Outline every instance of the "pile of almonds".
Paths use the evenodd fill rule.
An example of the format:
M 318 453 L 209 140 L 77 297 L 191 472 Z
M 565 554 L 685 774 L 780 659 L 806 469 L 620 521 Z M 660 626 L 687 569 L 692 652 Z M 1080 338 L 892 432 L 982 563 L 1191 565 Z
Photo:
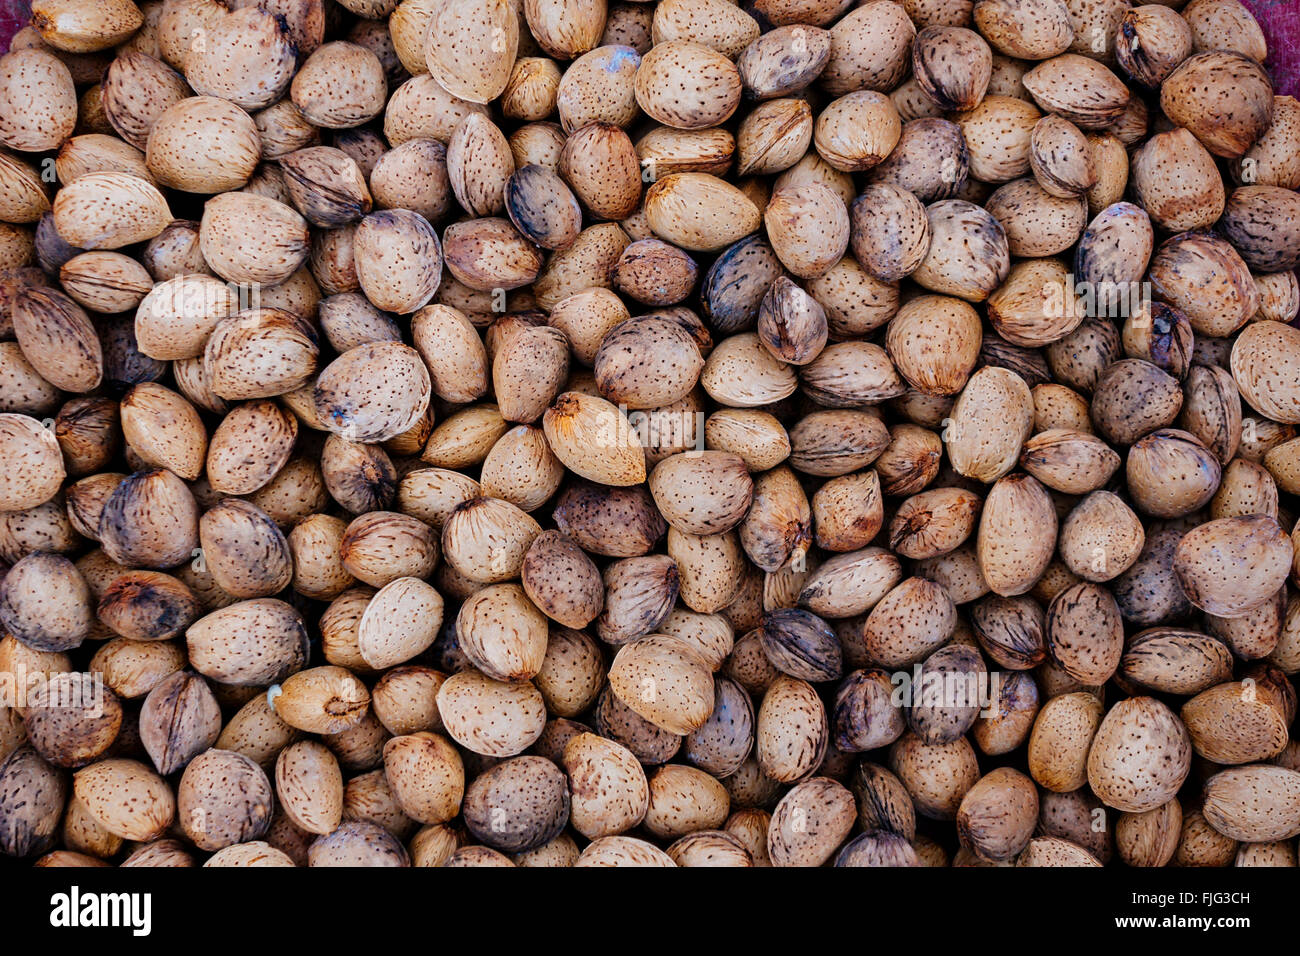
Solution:
M 1300 507 L 1300 103 L 1272 92 L 1262 31 L 1238 0 L 745 0 L 39 0 L 0 69 L 0 852 L 45 866 L 822 866 L 1297 865 L 1300 741 L 1292 739 L 1300 661 L 1295 525 Z

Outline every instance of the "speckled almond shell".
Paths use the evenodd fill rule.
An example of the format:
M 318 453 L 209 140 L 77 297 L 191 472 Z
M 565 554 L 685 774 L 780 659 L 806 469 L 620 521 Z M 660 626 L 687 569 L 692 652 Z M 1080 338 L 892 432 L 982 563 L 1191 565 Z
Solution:
M 1230 680 L 1230 666 L 1227 674 L 1215 675 L 1214 679 L 1223 681 L 1213 686 L 1207 686 L 1183 705 L 1180 714 L 1190 734 L 1193 747 L 1199 755 L 1216 764 L 1238 764 L 1271 761 L 1287 744 L 1286 716 L 1272 695 L 1266 692 L 1255 694 L 1248 692 L 1248 685 Z
M 203 359 L 209 384 L 215 394 L 227 399 L 252 399 L 278 396 L 294 390 L 307 382 L 316 371 L 319 351 L 314 330 L 305 320 L 281 309 L 250 309 L 222 320 L 214 329 L 205 347 Z
M 1072 678 L 1084 686 L 1102 686 L 1118 668 L 1124 648 L 1122 620 L 1118 606 L 1107 589 L 1089 581 L 1082 581 L 1060 591 L 1048 606 L 1045 621 L 1046 646 L 1052 661 Z
M 1073 53 L 1066 53 L 1041 63 L 1023 77 L 1024 85 L 1040 108 L 1063 117 L 1082 129 L 1091 130 L 1104 128 L 1120 117 L 1129 103 L 1130 94 L 1120 79 L 1098 61 Z
M 542 423 L 548 441 L 557 457 L 571 470 L 583 477 L 608 485 L 635 485 L 645 480 L 646 471 L 643 451 L 635 433 L 623 412 L 614 405 L 598 397 L 566 391 L 544 414 Z
M 971 376 L 952 408 L 948 436 L 948 452 L 954 468 L 960 474 L 990 484 L 1005 475 L 1015 467 L 1024 442 L 1032 433 L 1034 412 L 1032 395 L 1023 379 L 1008 369 L 987 366 Z
M 650 117 L 668 126 L 681 129 L 700 129 L 719 125 L 732 115 L 739 104 L 742 91 L 740 76 L 734 64 L 726 56 L 704 45 L 686 40 L 674 40 L 657 45 L 643 57 L 636 76 L 635 87 L 637 102 Z
M 354 160 L 343 151 L 330 147 L 314 146 L 292 152 L 279 159 L 286 189 L 293 204 L 311 224 L 320 228 L 338 228 L 355 221 L 371 210 L 372 201 L 363 172 Z
M 1079 239 L 1074 261 L 1076 281 L 1094 284 L 1103 300 L 1113 289 L 1117 291 L 1141 279 L 1149 262 L 1154 242 L 1154 232 L 1146 210 L 1127 202 L 1120 202 L 1103 209 L 1088 225 Z
M 649 479 L 650 489 L 661 512 L 670 525 L 691 534 L 714 534 L 730 530 L 742 520 L 751 502 L 753 485 L 743 461 L 739 456 L 719 451 L 679 453 L 656 466 Z
M 321 372 L 314 387 L 314 400 L 317 413 L 327 428 L 353 441 L 374 443 L 386 441 L 414 426 L 428 408 L 431 386 L 427 369 L 416 350 L 399 343 L 383 342 L 360 345 L 344 353 Z M 377 390 L 374 382 L 384 383 Z
M 592 840 L 622 832 L 641 823 L 648 809 L 649 799 L 648 783 L 643 768 L 630 751 L 618 743 L 591 733 L 581 733 L 570 739 L 563 752 L 563 764 L 570 781 L 571 802 L 570 821 L 575 830 Z
M 975 366 L 982 337 L 977 314 L 971 306 L 959 299 L 943 296 L 921 296 L 903 306 L 887 326 L 886 346 L 895 365 L 910 385 L 928 394 L 953 395 L 961 391 Z
M 844 172 L 860 172 L 876 166 L 888 157 L 898 143 L 903 128 L 897 110 L 888 96 L 870 90 L 859 90 L 847 94 L 829 104 L 818 117 L 814 136 L 818 153 L 833 167 Z
M 443 823 L 456 816 L 465 792 L 465 770 L 460 755 L 446 738 L 428 731 L 394 737 L 383 746 L 383 773 L 397 809 L 406 816 L 422 823 Z
M 1193 513 L 1208 504 L 1220 483 L 1222 473 L 1218 458 L 1192 434 L 1175 429 L 1160 429 L 1145 436 L 1136 442 L 1130 450 L 1126 464 L 1126 478 L 1134 505 L 1144 513 L 1158 517 L 1173 518 Z
M 198 546 L 199 509 L 186 483 L 168 470 L 136 472 L 118 484 L 105 504 L 99 522 L 99 539 L 106 555 L 114 561 L 129 567 L 172 568 L 192 559 Z
M 144 15 L 131 0 L 109 0 L 89 6 L 70 0 L 37 0 L 32 5 L 32 23 L 46 42 L 57 49 L 73 53 L 89 53 L 108 49 L 128 40 L 144 23 Z
M 1271 598 L 1286 579 L 1292 557 L 1290 540 L 1273 517 L 1266 515 L 1248 515 L 1213 520 L 1192 529 L 1180 541 L 1174 556 L 1174 569 L 1183 588 L 1192 603 L 1219 617 L 1241 617 Z
M 146 149 L 148 136 L 154 122 L 169 107 L 190 96 L 191 92 L 183 77 L 166 64 L 139 51 L 132 51 L 113 60 L 106 70 L 101 88 L 101 101 L 105 116 L 115 132 L 130 145 L 141 151 Z
M 830 187 L 820 183 L 788 186 L 775 192 L 763 214 L 763 220 L 771 245 L 781 263 L 792 273 L 804 279 L 811 279 L 823 275 L 842 258 L 849 245 L 850 225 L 847 208 Z
M 552 253 L 532 286 L 536 304 L 543 309 L 550 308 L 569 296 L 593 288 L 612 288 L 611 271 L 623 251 L 631 241 L 627 233 L 616 223 L 598 223 L 583 230 L 571 247 Z
M 446 158 L 448 178 L 457 200 L 465 210 L 476 216 L 491 216 L 504 210 L 504 186 L 514 170 L 513 156 L 505 136 L 493 122 L 482 114 L 471 113 L 457 126 L 448 143 Z
M 69 297 L 58 291 L 36 287 L 24 287 L 13 302 L 11 315 L 14 334 L 26 360 L 49 383 L 65 391 L 81 393 L 93 391 L 102 382 L 104 365 L 103 348 L 95 327 L 86 312 Z
M 606 593 L 604 609 L 596 621 L 597 634 L 606 644 L 621 645 L 641 639 L 655 630 L 669 614 L 680 591 L 680 572 L 672 555 L 648 555 L 628 558 L 609 564 L 602 575 Z
M 829 726 L 825 707 L 810 683 L 788 676 L 777 676 L 762 697 L 756 720 L 755 755 L 764 774 L 782 782 L 794 782 L 814 771 L 824 756 L 829 740 Z
M 187 97 L 165 110 L 153 123 L 146 146 L 146 161 L 150 173 L 159 184 L 189 192 L 212 194 L 242 187 L 254 171 L 261 156 L 261 139 L 254 120 L 238 107 L 226 100 L 211 96 Z
M 577 198 L 556 172 L 544 166 L 526 165 L 511 175 L 505 186 L 504 197 L 506 213 L 517 230 L 528 239 L 545 249 L 563 249 L 572 245 L 581 230 L 582 215 Z
M 38 152 L 56 149 L 72 134 L 77 119 L 77 97 L 68 68 L 51 51 L 34 49 L 13 50 L 0 59 L 0 143 L 9 148 L 26 152 Z
M 606 24 L 607 4 L 601 0 L 523 0 L 523 11 L 530 31 L 546 54 L 560 60 L 569 60 L 598 46 Z
M 998 480 L 990 489 L 981 514 L 976 544 L 980 571 L 992 591 L 1003 596 L 1014 596 L 1029 591 L 1045 571 L 1053 556 L 1057 529 L 1057 519 L 1049 494 L 1036 479 L 1024 473 L 1013 473 Z
M 291 207 L 274 199 L 249 193 L 224 193 L 205 202 L 200 229 L 200 244 L 204 258 L 218 275 L 231 282 L 274 285 L 289 279 L 308 257 L 310 237 L 307 222 Z
M 454 222 L 444 231 L 442 249 L 446 266 L 455 279 L 471 289 L 487 292 L 497 289 L 511 290 L 528 284 L 535 280 L 543 264 L 542 252 L 516 230 L 509 220 L 497 217 Z
M 386 210 L 368 215 L 357 227 L 353 243 L 358 280 L 367 297 L 377 308 L 405 314 L 417 311 L 431 300 L 441 281 L 442 251 L 436 232 L 423 216 L 408 210 Z
M 140 736 L 144 746 L 159 773 L 169 775 L 182 768 L 194 758 L 216 744 L 221 728 L 221 712 L 216 700 L 203 678 L 185 671 L 178 671 L 156 685 L 146 697 L 140 713 Z
M 410 857 L 406 849 L 398 839 L 378 824 L 359 821 L 346 821 L 330 834 L 313 841 L 307 851 L 308 865 L 318 867 L 346 867 L 365 866 L 406 867 L 411 865 Z
M 725 822 L 729 808 L 729 796 L 723 784 L 702 770 L 681 764 L 666 764 L 658 769 L 649 779 L 650 802 L 643 826 L 652 835 L 661 840 L 671 840 L 717 829 Z
M 284 602 L 267 598 L 239 602 L 212 612 L 194 623 L 186 632 L 186 643 L 191 666 L 200 673 L 216 681 L 244 686 L 275 683 L 301 668 L 306 662 L 308 647 L 306 630 L 300 615 Z
M 991 183 L 1008 182 L 1030 172 L 1032 131 L 1042 115 L 1031 101 L 991 93 L 972 109 L 955 114 L 953 121 L 959 125 L 968 151 L 970 176 Z
M 142 264 L 124 254 L 112 252 L 85 252 L 69 260 L 59 269 L 59 280 L 65 291 L 82 306 L 94 312 L 107 313 L 125 312 L 135 308 L 152 287 L 153 279 Z
M 99 596 L 97 613 L 101 621 L 116 633 L 138 643 L 167 641 L 179 635 L 203 613 L 203 606 L 188 586 L 175 577 L 160 572 L 140 570 L 120 573 Z M 159 659 L 168 658 L 169 654 L 159 654 Z
M 500 96 L 509 81 L 519 44 L 519 19 L 514 5 L 506 0 L 445 0 L 432 10 L 426 35 L 424 51 L 426 64 L 432 77 L 451 94 L 475 103 L 488 103 Z
M 1292 379 L 1292 355 L 1300 354 L 1300 332 L 1280 322 L 1265 321 L 1250 324 L 1237 338 L 1231 353 L 1231 369 L 1242 395 L 1250 405 L 1274 421 L 1289 424 L 1300 424 L 1300 379 Z
M 0 584 L 0 621 L 7 631 L 26 646 L 39 651 L 65 651 L 79 646 L 90 633 L 93 612 L 89 587 L 72 562 L 61 555 L 33 552 L 17 562 Z M 48 750 L 42 752 L 50 760 Z
M 833 40 L 830 32 L 807 24 L 778 26 L 752 41 L 735 60 L 745 92 L 754 99 L 760 100 L 797 93 L 808 87 L 826 68 L 832 53 Z
M 358 725 L 368 715 L 370 698 L 367 688 L 346 669 L 331 664 L 298 671 L 283 680 L 278 693 L 270 693 L 269 697 L 277 715 L 291 726 L 308 733 L 321 734 L 339 734 Z
M 176 802 L 171 787 L 159 776 L 143 764 L 134 760 L 117 758 L 98 762 L 77 772 L 73 779 L 73 791 L 90 816 L 110 833 L 130 840 L 147 841 L 157 838 L 173 823 L 176 813 Z
M 653 316 L 643 316 L 620 323 L 607 332 L 595 357 L 594 368 L 597 386 L 608 401 L 634 409 L 668 405 L 686 396 L 697 381 L 704 364 L 695 340 L 677 322 Z
M 758 336 L 752 333 L 742 333 L 722 340 L 709 356 L 701 373 L 700 383 L 709 396 L 724 406 L 743 407 L 761 406 L 787 398 L 797 390 L 799 381 L 794 368 L 776 358 L 763 345 Z
M 156 383 L 146 382 L 133 387 L 121 401 L 121 424 L 125 440 L 146 465 L 167 468 L 188 481 L 194 481 L 202 472 L 207 449 L 207 432 L 197 410 L 181 395 Z
M 1300 773 L 1283 767 L 1257 765 L 1226 770 L 1210 778 L 1205 785 L 1204 815 L 1208 823 L 1227 838 L 1254 843 L 1289 839 L 1300 832 Z
M 917 33 L 912 45 L 912 63 L 913 71 L 922 92 L 943 110 L 971 109 L 978 104 L 985 94 L 992 73 L 992 55 L 987 42 L 978 33 L 961 26 L 927 26 Z
M 521 57 L 510 67 L 508 80 L 500 95 L 502 113 L 507 117 L 527 122 L 535 122 L 543 120 L 555 111 L 558 88 L 562 78 L 560 68 L 552 61 L 543 57 Z
M 1008 235 L 994 214 L 962 200 L 943 200 L 926 208 L 932 238 L 926 256 L 911 275 L 914 281 L 933 292 L 960 297 L 973 302 L 983 301 L 1005 280 L 1010 268 Z
M 205 468 L 208 480 L 214 491 L 228 495 L 252 494 L 270 483 L 287 463 L 299 431 L 297 418 L 270 400 L 256 400 L 233 408 L 215 429 L 209 442 Z
M 200 754 L 186 767 L 176 791 L 177 818 L 185 835 L 201 849 L 213 851 L 259 838 L 270 828 L 274 791 L 266 775 L 258 765 L 242 754 L 213 749 Z
M 337 760 L 324 744 L 314 741 L 302 741 L 285 748 L 277 758 L 274 775 L 275 793 L 279 807 L 297 827 L 311 834 L 327 834 L 334 831 L 341 821 L 343 809 L 343 778 Z
M 667 0 L 654 9 L 651 38 L 655 45 L 674 40 L 687 40 L 703 44 L 733 59 L 760 35 L 759 24 L 744 11 L 724 0 Z
M 151 239 L 162 231 L 173 219 L 166 200 L 156 187 L 144 180 L 125 173 L 104 172 L 87 174 L 60 190 L 53 204 L 54 224 L 63 240 L 81 249 L 114 249 Z
M 268 515 L 252 503 L 236 499 L 225 499 L 210 507 L 200 519 L 199 530 L 204 559 L 215 582 L 227 593 L 239 598 L 266 597 L 278 593 L 288 586 L 293 572 L 292 555 L 284 535 Z
M 489 586 L 477 592 L 463 603 L 457 617 L 457 633 L 461 649 L 475 666 L 494 679 L 517 683 L 532 679 L 541 668 L 546 651 L 547 639 L 547 619 L 529 599 L 520 584 L 504 583 Z
M 634 212 L 641 197 L 643 169 L 632 142 L 625 131 L 609 123 L 592 123 L 570 134 L 560 154 L 557 172 L 571 188 L 579 201 L 596 219 L 625 219 Z M 651 168 L 652 175 L 661 172 Z
M 1089 433 L 1065 428 L 1049 428 L 1038 432 L 1025 441 L 1019 461 L 1020 466 L 1049 488 L 1069 494 L 1085 494 L 1105 485 L 1120 466 L 1120 456 L 1101 439 Z
M 917 30 L 902 4 L 890 2 L 878 7 L 860 6 L 850 11 L 830 28 L 830 57 L 819 78 L 820 85 L 831 95 L 840 96 L 858 89 L 888 92 L 897 86 L 904 76 L 908 67 L 911 42 Z M 809 35 L 815 31 L 804 28 Z
M 973 16 L 975 25 L 992 46 L 1007 56 L 1030 60 L 1044 60 L 1067 52 L 1076 34 L 1071 12 L 1066 3 L 1061 0 L 982 0 L 974 5 Z
M 850 248 L 859 265 L 874 278 L 886 282 L 896 281 L 912 273 L 925 258 L 931 239 L 930 226 L 923 204 L 909 190 L 890 183 L 875 183 L 868 186 L 851 206 L 851 231 Z
M 438 692 L 438 706 L 447 732 L 458 744 L 475 753 L 491 757 L 509 757 L 521 753 L 533 744 L 541 734 L 546 722 L 546 712 L 543 697 L 530 682 L 506 683 L 496 681 L 470 668 L 450 676 Z
M 1048 116 L 1037 122 L 1031 135 L 1030 165 L 1036 180 L 1045 190 L 1055 196 L 1067 198 L 1081 194 L 1096 183 L 1096 174 L 1092 167 L 1090 154 L 1086 138 L 1077 127 L 1057 116 Z
M 974 749 L 964 737 L 947 744 L 927 744 L 913 733 L 907 732 L 893 744 L 889 752 L 889 766 L 907 788 L 920 815 L 937 820 L 954 820 L 965 793 L 975 784 L 980 775 Z
M 1058 255 L 1074 245 L 1084 231 L 1088 210 L 1086 199 L 1082 196 L 1065 198 L 1051 195 L 1031 176 L 1011 182 L 1000 188 L 986 201 L 985 208 L 1003 228 L 1011 256 L 1029 258 Z M 1140 232 L 1134 240 L 1140 242 Z
M 34 166 L 12 156 L 0 154 L 0 213 L 8 223 L 37 223 L 50 209 L 49 190 Z
M 672 733 L 682 735 L 690 733 L 704 724 L 713 707 L 713 683 L 711 674 L 701 658 L 679 639 L 661 635 L 650 635 L 623 646 L 615 657 L 609 676 L 611 688 L 627 706 L 646 719 Z
M 0 764 L 0 832 L 4 833 L 0 845 L 6 854 L 14 856 L 31 856 L 41 853 L 55 845 L 55 835 L 68 798 L 69 789 L 66 772 L 50 765 L 29 744 L 16 747 Z
M 1093 740 L 1087 762 L 1088 783 L 1099 799 L 1109 807 L 1126 812 L 1143 812 L 1160 806 L 1177 794 L 1191 769 L 1192 749 L 1186 727 L 1166 705 L 1150 697 L 1133 697 L 1118 702 L 1107 712 Z
M 1039 797 L 1032 780 L 1013 768 L 999 767 L 982 777 L 964 795 L 956 815 L 956 827 L 961 844 L 981 858 L 996 861 L 1006 861 L 1016 856 L 1029 843 L 1038 821 Z
M 279 99 L 288 88 L 296 66 L 297 49 L 289 36 L 285 19 L 256 7 L 245 7 L 217 20 L 206 28 L 203 45 L 192 47 L 185 59 L 185 78 L 198 94 L 222 97 L 247 110 L 262 109 Z
M 837 781 L 821 776 L 800 783 L 784 796 L 774 810 L 767 830 L 767 846 L 772 865 L 780 867 L 803 866 L 818 866 L 826 862 L 851 831 L 855 818 L 855 803 L 849 790 Z
M 523 756 L 506 761 L 482 774 L 467 788 L 463 808 L 467 828 L 474 836 L 501 851 L 519 853 L 537 849 L 559 836 L 569 820 L 570 800 L 567 777 L 551 760 L 538 756 Z M 500 824 L 503 816 L 507 822 L 503 828 Z
M 428 577 L 437 561 L 438 549 L 436 533 L 423 522 L 409 515 L 388 511 L 369 511 L 353 519 L 347 528 L 340 544 L 339 554 L 344 569 L 372 587 L 382 587 L 402 576 Z
M 486 114 L 486 107 L 463 100 L 447 92 L 426 72 L 409 79 L 394 91 L 384 111 L 383 132 L 390 145 L 395 147 L 414 139 L 433 139 L 445 145 L 461 122 L 472 113 Z
M 1212 154 L 1235 159 L 1250 149 L 1273 121 L 1273 89 L 1267 74 L 1259 64 L 1238 53 L 1219 50 L 1194 54 L 1182 62 L 1161 85 L 1160 104 L 1163 111 L 1173 122 L 1191 131 Z
M 1224 236 L 1231 242 L 1247 265 L 1256 273 L 1284 273 L 1292 271 L 1300 260 L 1300 235 L 1295 226 L 1300 199 L 1294 191 L 1282 187 L 1253 185 L 1240 187 L 1229 194 L 1220 227 Z
M 807 103 L 795 98 L 784 98 L 760 104 L 742 121 L 737 138 L 739 157 L 738 171 L 744 174 L 766 174 L 777 173 L 789 168 L 802 159 L 812 139 L 814 125 L 811 110 Z

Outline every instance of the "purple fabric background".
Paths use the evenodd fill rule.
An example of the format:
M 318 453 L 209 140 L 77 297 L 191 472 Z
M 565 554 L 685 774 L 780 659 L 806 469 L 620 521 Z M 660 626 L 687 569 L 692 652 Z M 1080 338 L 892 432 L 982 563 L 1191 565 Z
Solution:
M 1266 36 L 1269 50 L 1269 65 L 1277 92 L 1282 95 L 1300 96 L 1300 4 L 1295 0 L 1242 0 L 1259 22 Z
M 8 51 L 12 37 L 26 22 L 30 15 L 30 0 L 0 0 L 0 50 Z

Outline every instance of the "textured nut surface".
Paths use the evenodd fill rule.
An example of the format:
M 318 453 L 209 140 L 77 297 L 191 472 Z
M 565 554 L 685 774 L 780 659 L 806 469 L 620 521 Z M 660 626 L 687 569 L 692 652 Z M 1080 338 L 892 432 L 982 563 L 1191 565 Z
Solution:
M 1300 823 L 1300 744 L 1293 739 L 1300 665 L 1300 331 L 1300 113 L 1274 23 L 1236 0 L 338 0 L 37 0 L 0 63 L 0 629 L 0 731 L 0 853 L 41 866 L 1294 866 Z

